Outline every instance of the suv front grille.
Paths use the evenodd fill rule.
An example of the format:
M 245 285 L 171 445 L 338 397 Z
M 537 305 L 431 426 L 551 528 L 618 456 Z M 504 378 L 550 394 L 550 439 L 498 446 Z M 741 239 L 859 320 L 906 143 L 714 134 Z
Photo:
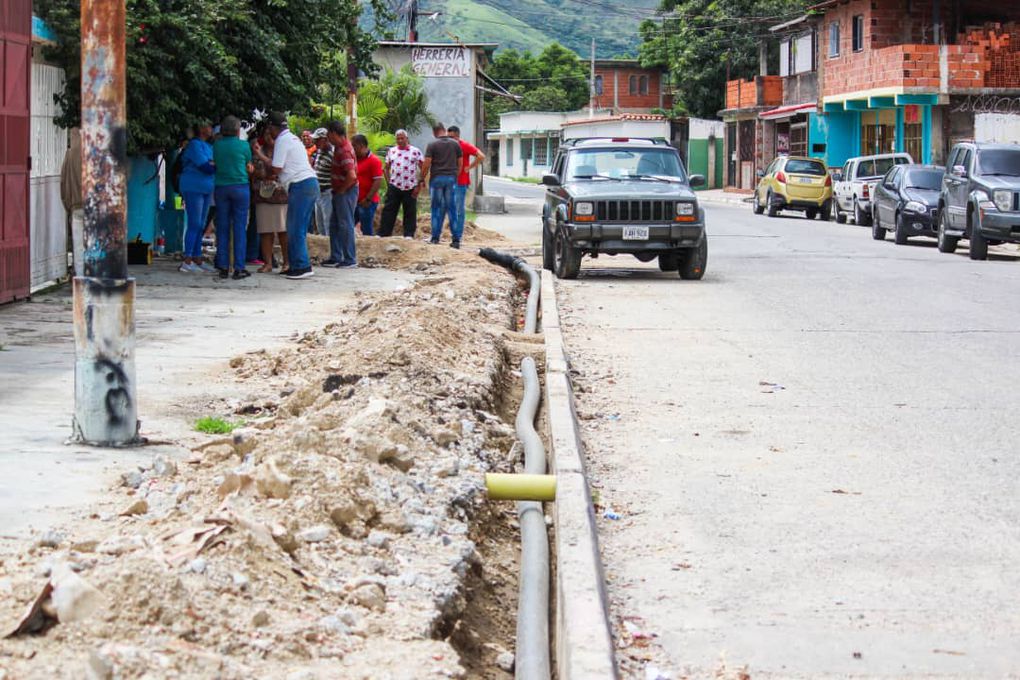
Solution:
M 595 201 L 596 219 L 600 222 L 672 222 L 676 213 L 675 201 L 625 200 L 605 200 L 601 201 Z

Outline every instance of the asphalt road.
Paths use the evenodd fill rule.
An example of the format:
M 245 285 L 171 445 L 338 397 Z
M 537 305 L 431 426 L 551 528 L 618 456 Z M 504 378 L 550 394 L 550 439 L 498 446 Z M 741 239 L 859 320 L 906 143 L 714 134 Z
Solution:
M 1009 254 L 971 263 L 963 246 L 956 255 L 941 255 L 927 238 L 905 247 L 871 241 L 869 229 L 790 217 L 754 217 L 749 209 L 709 205 L 710 257 L 705 280 L 688 283 L 629 257 L 585 259 L 580 280 L 557 283 L 565 336 L 577 378 L 578 406 L 597 503 L 621 516 L 598 521 L 623 674 L 643 678 L 652 665 L 671 678 L 737 677 L 745 667 L 752 678 L 913 677 L 1003 678 L 1020 676 L 1020 513 L 1017 421 L 1020 405 L 1020 259 Z
M 546 189 L 542 185 L 519 182 L 495 176 L 486 175 L 483 179 L 484 192 L 488 195 L 500 195 L 518 201 L 524 200 L 541 202 L 545 194 Z

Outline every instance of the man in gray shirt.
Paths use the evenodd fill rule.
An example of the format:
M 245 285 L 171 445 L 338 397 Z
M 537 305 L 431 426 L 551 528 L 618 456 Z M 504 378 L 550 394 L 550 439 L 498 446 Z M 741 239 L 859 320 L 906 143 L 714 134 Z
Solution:
M 433 132 L 436 139 L 427 146 L 422 167 L 422 183 L 428 176 L 431 202 L 431 236 L 430 243 L 438 245 L 442 230 L 444 215 L 449 216 L 452 238 L 451 248 L 459 249 L 462 234 L 457 233 L 457 211 L 454 193 L 457 177 L 461 169 L 462 151 L 459 142 L 448 136 L 445 126 L 441 123 L 436 123 L 433 127 Z

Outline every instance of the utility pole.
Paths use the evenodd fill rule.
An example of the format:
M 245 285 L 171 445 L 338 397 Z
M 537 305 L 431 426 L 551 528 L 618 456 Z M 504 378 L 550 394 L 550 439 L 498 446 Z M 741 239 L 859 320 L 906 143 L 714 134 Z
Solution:
M 73 311 L 75 346 L 75 400 L 72 437 L 79 442 L 100 446 L 129 446 L 138 442 L 137 396 L 135 366 L 135 280 L 128 276 L 126 237 L 126 60 L 125 0 L 81 0 L 81 80 L 82 189 L 84 201 L 84 242 L 83 275 L 73 278 Z
M 595 40 L 594 36 L 591 40 L 590 61 L 590 75 L 589 79 L 590 83 L 590 94 L 589 119 L 593 118 L 596 101 L 595 76 Z
M 349 38 L 346 52 L 347 70 L 347 96 L 346 100 L 347 126 L 347 133 L 349 137 L 357 133 L 357 102 L 358 70 L 354 52 L 351 46 L 357 29 L 357 23 L 360 12 L 360 0 L 355 0 L 355 7 L 359 9 L 354 13 L 352 22 L 349 28 Z
M 418 0 L 410 0 L 410 4 L 408 30 L 408 41 L 413 43 L 418 41 L 417 21 L 418 17 Z

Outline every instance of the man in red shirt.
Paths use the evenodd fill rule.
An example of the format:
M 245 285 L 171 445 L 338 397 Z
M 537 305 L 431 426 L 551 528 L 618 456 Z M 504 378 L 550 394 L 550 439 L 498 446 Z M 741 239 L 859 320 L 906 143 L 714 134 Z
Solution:
M 458 225 L 455 233 L 463 234 L 466 214 L 466 195 L 471 183 L 471 171 L 485 160 L 485 155 L 476 147 L 470 143 L 460 138 L 460 130 L 458 126 L 450 126 L 447 131 L 449 136 L 458 141 L 462 150 L 462 165 L 454 191 L 457 213 Z M 451 225 L 451 232 L 454 232 L 454 225 Z
M 369 150 L 367 138 L 363 135 L 357 134 L 350 139 L 357 159 L 357 177 L 359 189 L 355 214 L 355 224 L 360 225 L 361 233 L 366 236 L 372 236 L 374 219 L 379 202 L 379 191 L 383 177 L 383 168 L 381 160 Z
M 345 125 L 338 121 L 331 121 L 327 127 L 327 138 L 334 149 L 332 164 L 331 179 L 333 198 L 332 213 L 330 223 L 330 258 L 322 263 L 323 266 L 331 266 L 339 268 L 357 268 L 354 220 L 358 194 L 358 184 L 356 172 L 356 156 L 347 137 Z

